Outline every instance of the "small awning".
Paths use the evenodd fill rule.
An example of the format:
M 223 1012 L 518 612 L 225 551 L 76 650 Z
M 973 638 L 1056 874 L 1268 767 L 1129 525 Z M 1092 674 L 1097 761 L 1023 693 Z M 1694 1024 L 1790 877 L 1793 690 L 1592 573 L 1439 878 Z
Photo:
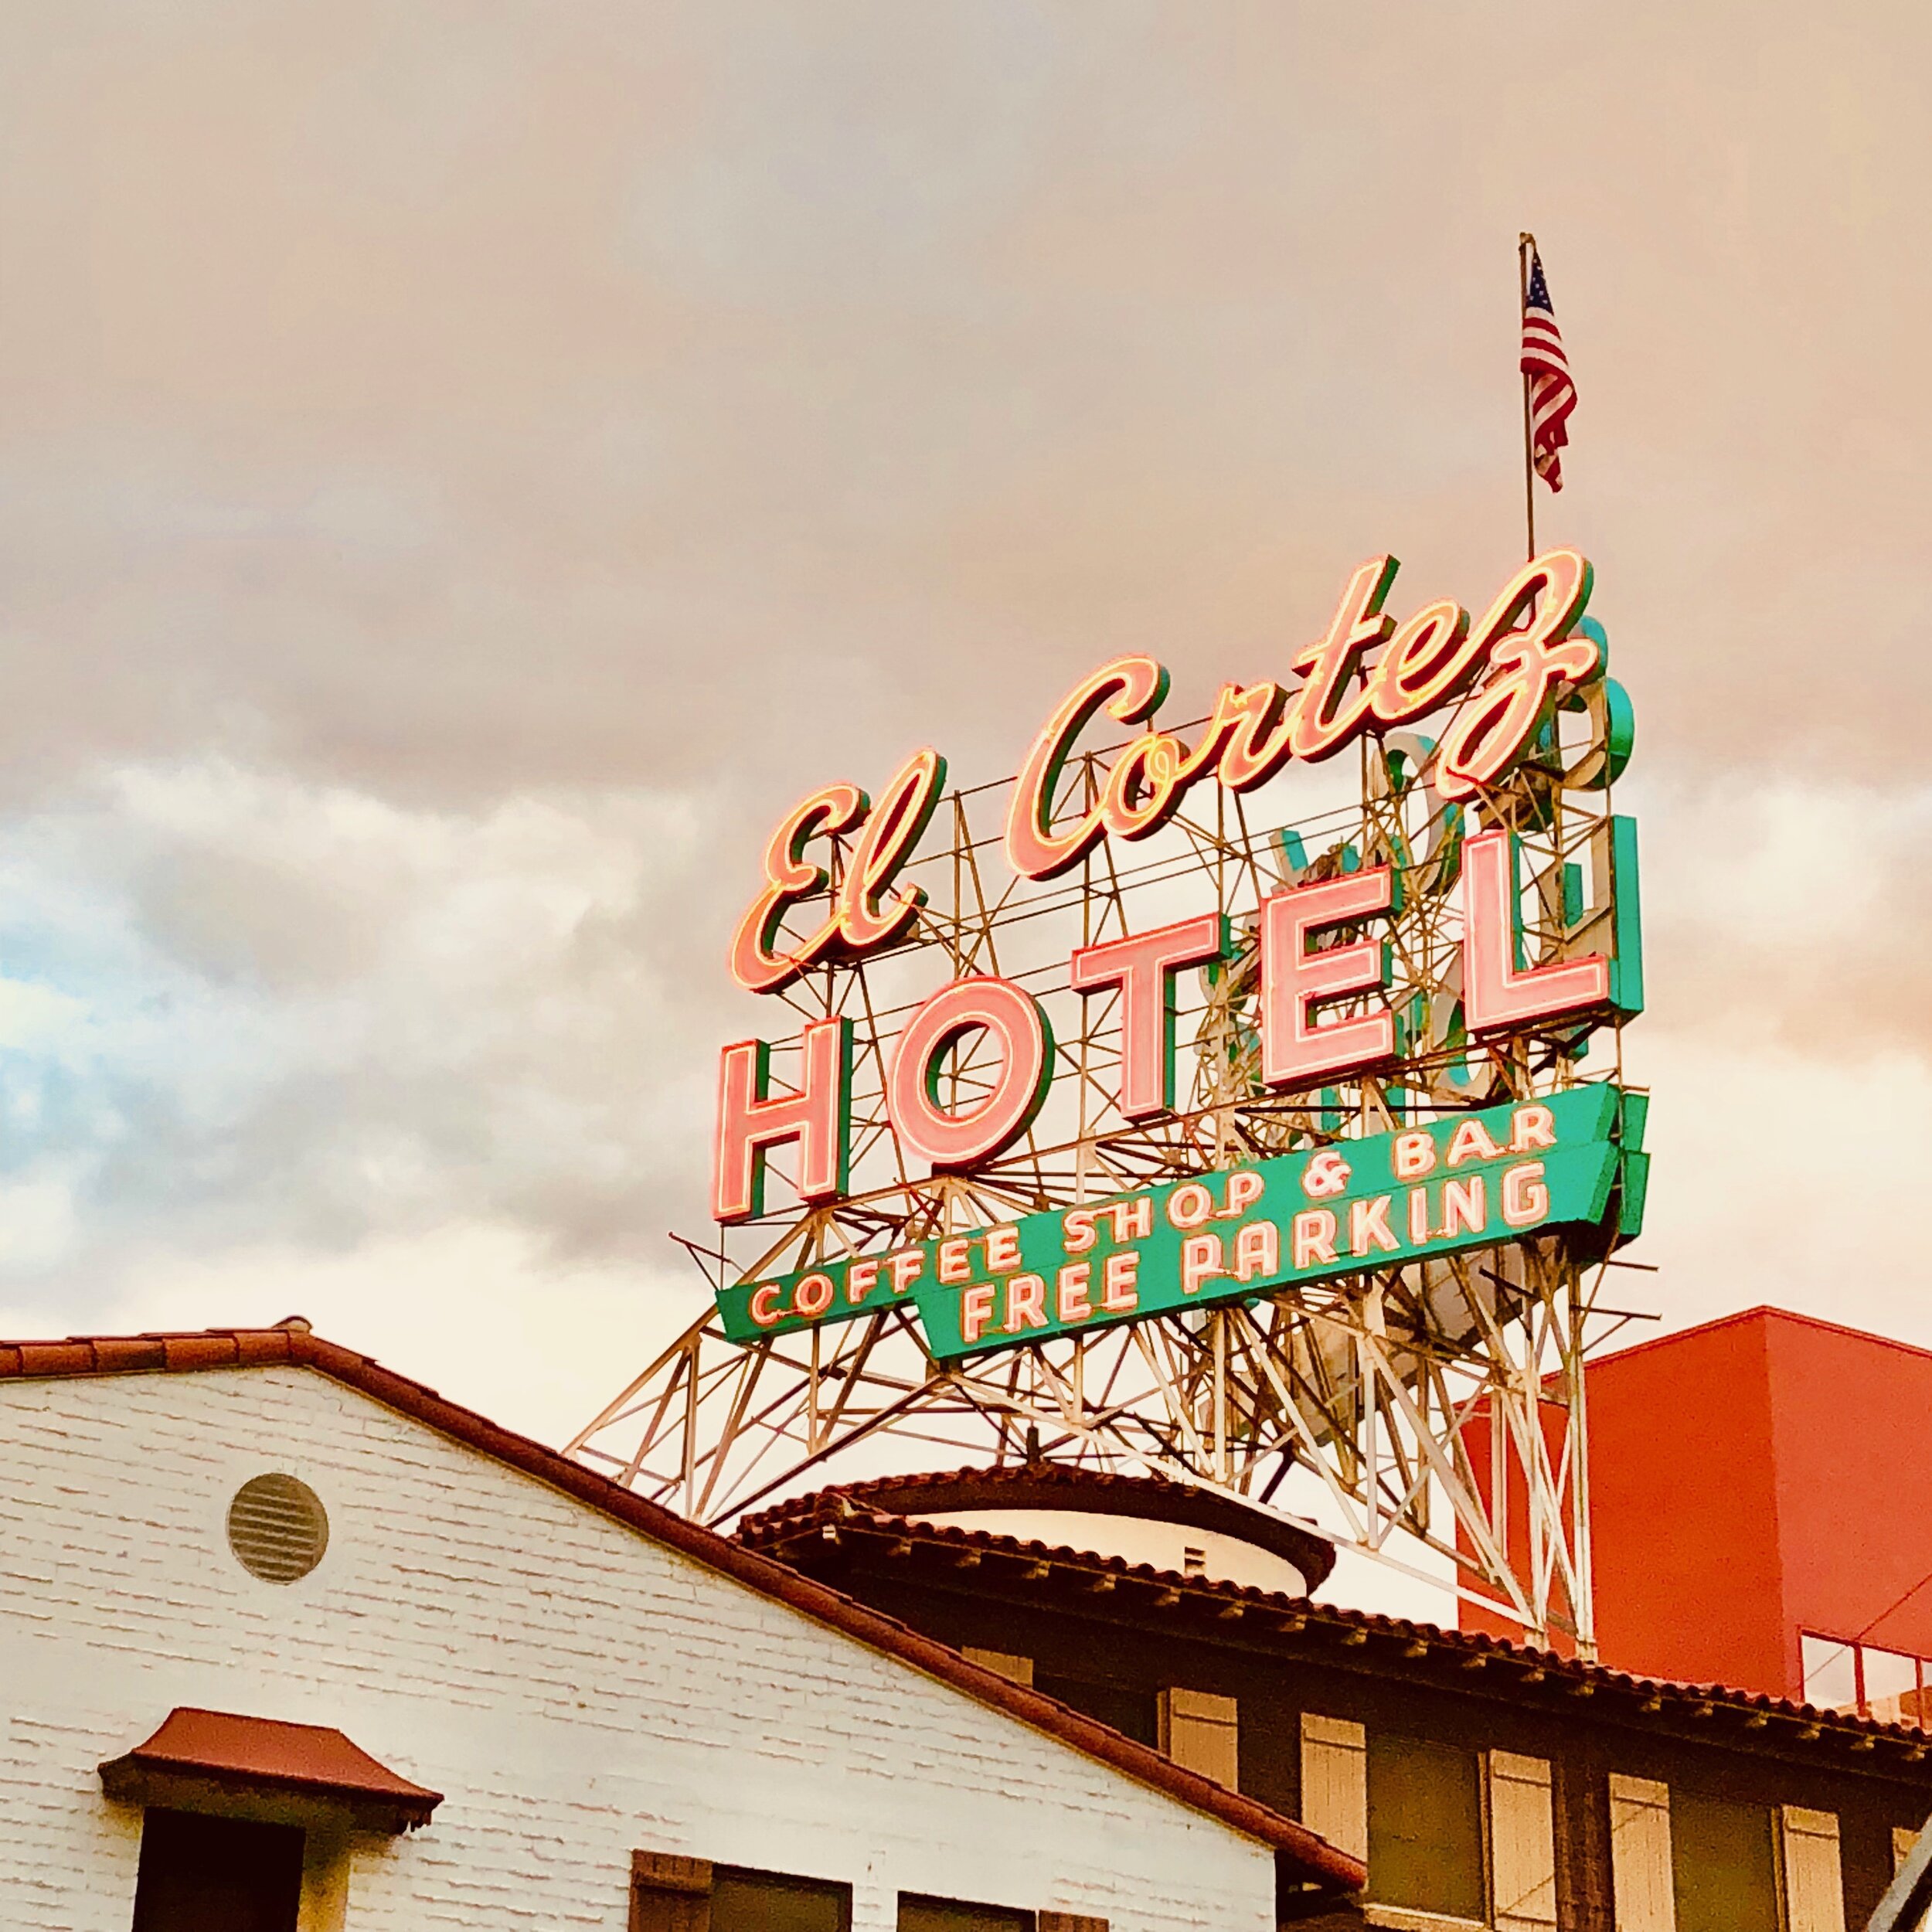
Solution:
M 400 1833 L 427 1824 L 443 1794 L 400 1777 L 334 1729 L 191 1708 L 177 1708 L 146 1742 L 98 1767 L 109 1796 L 139 1803 L 202 1809 L 208 1798 L 294 1800 L 308 1808 L 344 1814 L 360 1828 Z

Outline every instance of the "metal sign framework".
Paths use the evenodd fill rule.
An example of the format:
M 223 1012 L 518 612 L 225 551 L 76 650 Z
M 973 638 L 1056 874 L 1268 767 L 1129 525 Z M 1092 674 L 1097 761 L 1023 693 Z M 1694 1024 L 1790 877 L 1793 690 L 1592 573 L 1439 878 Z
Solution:
M 1621 1078 L 1621 1019 L 1614 1015 L 1592 1037 L 1573 1019 L 1471 1045 L 1461 1032 L 1459 851 L 1468 831 L 1506 825 L 1520 838 L 1523 964 L 1613 951 L 1612 718 L 1600 682 L 1553 719 L 1532 753 L 1471 811 L 1444 805 L 1427 783 L 1428 743 L 1403 733 L 1363 746 L 1359 799 L 1285 831 L 1274 815 L 1280 781 L 1247 798 L 1206 786 L 1168 828 L 1138 846 L 1105 842 L 1073 872 L 1045 884 L 1006 879 L 998 855 L 1012 781 L 948 793 L 909 874 L 929 896 L 912 932 L 884 957 L 817 965 L 784 995 L 801 1019 L 853 1019 L 852 1194 L 826 1206 L 776 1212 L 732 1233 L 738 1255 L 686 1240 L 714 1287 L 1214 1169 L 1563 1088 L 1581 1077 Z M 1461 1590 L 1543 1642 L 1560 1632 L 1592 1651 L 1583 1362 L 1607 1244 L 1556 1234 L 1016 1346 L 945 1366 L 931 1358 L 909 1307 L 740 1345 L 706 1313 L 651 1363 L 568 1445 L 568 1452 L 687 1515 L 712 1524 L 858 1465 L 1044 1459 L 1111 1471 L 1163 1474 L 1264 1509 L 1314 1512 L 1335 1543 L 1423 1575 L 1417 1561 L 1452 1566 Z M 1403 1057 L 1394 1073 L 1284 1097 L 1260 1086 L 1255 1029 L 1257 904 L 1290 883 L 1385 862 L 1396 871 L 1399 905 L 1383 932 Z M 975 1172 L 930 1176 L 906 1172 L 885 1117 L 886 1059 L 899 1021 L 943 976 L 1000 973 L 1035 992 L 1051 1012 L 1058 1056 L 1049 1101 L 1024 1139 Z M 1218 905 L 1238 939 L 1232 964 L 1182 976 L 1175 1113 L 1137 1125 L 1117 1111 L 1118 997 L 1071 993 L 1063 962 L 1070 950 Z M 1107 781 L 1104 750 L 1068 760 L 1059 810 L 1091 806 Z M 954 1105 L 985 1087 L 970 1039 L 947 1069 Z M 797 1036 L 773 1049 L 781 1078 Z

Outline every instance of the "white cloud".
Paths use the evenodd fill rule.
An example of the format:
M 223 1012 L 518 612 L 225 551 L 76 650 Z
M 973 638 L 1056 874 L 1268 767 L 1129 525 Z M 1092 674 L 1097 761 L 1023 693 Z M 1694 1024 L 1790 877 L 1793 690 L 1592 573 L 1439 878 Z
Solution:
M 1585 545 L 1644 735 L 1627 791 L 1643 817 L 1652 1007 L 1629 1046 L 1656 1093 L 1651 1284 L 1673 1319 L 1770 1296 L 1918 1333 L 1910 1223 L 1932 1041 L 1932 922 L 1924 878 L 1928 363 L 1917 338 L 1931 257 L 1915 93 L 1932 39 L 1924 9 L 1840 9 L 1737 55 L 1723 12 L 1655 13 L 1593 49 L 1560 144 L 1520 138 L 1539 51 L 1511 12 L 1142 9 L 1124 34 L 1095 14 L 811 15 L 748 5 L 331 17 L 267 1 L 253 9 L 145 8 L 94 32 L 66 9 L 11 9 L 0 72 L 13 165 L 1 201 L 0 551 L 0 1262 L 21 1321 L 104 1326 L 152 1296 L 190 1322 L 304 1282 L 325 1328 L 370 1319 L 435 1376 L 439 1331 L 401 1326 L 409 1275 L 491 1281 L 499 1331 L 537 1347 L 514 1308 L 604 1308 L 603 1270 L 657 1269 L 662 1230 L 698 1219 L 712 1051 L 730 1026 L 717 950 L 772 816 L 804 784 L 880 778 L 934 733 L 964 784 L 999 776 L 1071 677 L 1124 649 L 1158 649 L 1188 690 L 1274 669 L 1325 620 L 1347 563 L 1393 547 L 1404 595 L 1484 597 L 1514 553 L 1518 508 L 1513 233 L 1536 224 L 1582 391 L 1562 497 L 1540 498 L 1543 536 Z
M 709 1303 L 702 1280 L 681 1256 L 649 1264 L 560 1262 L 524 1228 L 479 1220 L 448 1224 L 413 1235 L 379 1236 L 355 1248 L 328 1254 L 287 1243 L 262 1243 L 196 1255 L 155 1248 L 141 1254 L 112 1298 L 90 1311 L 81 1332 L 123 1334 L 215 1326 L 266 1326 L 292 1314 L 305 1315 L 319 1333 L 539 1440 L 560 1444 L 614 1393 L 621 1376 Z M 0 1333 L 14 1339 L 69 1333 L 56 1307 L 38 1299 L 0 1304 Z
M 1930 1069 L 1905 1055 L 1855 1062 L 1804 1055 L 1747 1036 L 1737 1039 L 1679 1037 L 1652 1042 L 1645 1057 L 1654 1090 L 1648 1141 L 1655 1156 L 1647 1233 L 1628 1255 L 1659 1267 L 1655 1277 L 1622 1276 L 1609 1298 L 1623 1305 L 1648 1306 L 1675 1328 L 1758 1303 L 1772 1303 L 1932 1346 L 1932 1302 L 1923 1292 L 1923 1232 L 1917 1224 L 1932 1162 L 1932 1114 L 1925 1101 Z
M 656 1241 L 692 1164 L 682 1110 L 699 1103 L 706 1032 L 687 1023 L 706 989 L 689 984 L 683 941 L 666 947 L 656 927 L 674 913 L 699 858 L 692 800 L 635 793 L 546 800 L 514 796 L 476 814 L 406 810 L 359 794 L 211 761 L 134 768 L 0 826 L 0 943 L 14 971 L 0 985 L 0 1092 L 15 1130 L 0 1171 L 58 1158 L 79 1205 L 78 1264 L 170 1235 L 220 1247 L 280 1234 L 335 1247 L 481 1213 L 522 1223 L 539 1242 L 634 1250 Z
M 0 1182 L 0 1279 L 15 1281 L 40 1277 L 68 1262 L 73 1254 L 79 1231 L 77 1213 L 78 1171 L 76 1162 L 42 1162 L 23 1175 Z

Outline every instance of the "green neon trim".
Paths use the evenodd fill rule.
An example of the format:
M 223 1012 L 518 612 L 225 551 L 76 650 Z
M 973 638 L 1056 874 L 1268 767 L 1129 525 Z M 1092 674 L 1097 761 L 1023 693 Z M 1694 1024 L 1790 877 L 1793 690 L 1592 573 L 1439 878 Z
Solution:
M 1162 1105 L 1171 1113 L 1175 1108 L 1175 1073 L 1179 973 L 1186 968 L 1168 968 L 1162 973 Z M 1223 912 L 1218 917 L 1218 951 L 1211 960 L 1198 962 L 1199 965 L 1213 968 L 1221 967 L 1227 959 L 1231 947 L 1231 921 L 1229 915 Z M 1042 1009 L 1042 1024 L 1047 1026 L 1048 1065 L 1051 1066 L 1053 1041 L 1049 1025 Z
M 1617 1232 L 1620 1242 L 1631 1240 L 1642 1232 L 1647 1199 L 1651 1156 L 1646 1152 L 1626 1152 L 1622 1159 Z
M 837 1124 L 838 1153 L 837 1192 L 841 1197 L 850 1192 L 853 1070 L 855 1043 L 854 1025 L 850 1018 L 841 1016 L 838 1022 L 840 1029 L 838 1061 L 838 1097 Z
M 1436 1077 L 1439 1084 L 1454 1093 L 1475 1097 L 1485 1077 L 1480 1066 L 1472 1070 L 1467 1051 L 1469 1043 L 1464 1003 L 1458 998 L 1451 1004 L 1448 1021 L 1443 1036 L 1444 1049 L 1454 1056 L 1446 1062 Z
M 1605 679 L 1602 690 L 1606 713 L 1606 761 L 1602 784 L 1607 785 L 1620 777 L 1628 765 L 1634 751 L 1636 727 L 1634 706 L 1624 687 L 1614 679 Z
M 1563 917 L 1566 930 L 1573 929 L 1581 922 L 1585 910 L 1583 867 L 1577 863 L 1566 861 L 1563 868 L 1562 886 Z
M 764 1146 L 760 1145 L 753 1146 L 749 1197 L 750 1219 L 761 1218 L 766 1211 L 765 1190 L 767 1155 Z M 752 1074 L 752 1099 L 753 1104 L 768 1097 L 770 1044 L 761 1039 L 755 1040 Z
M 836 1192 L 842 1197 L 850 1189 L 853 1071 L 855 1043 L 853 1023 L 849 1017 L 838 1017 L 838 1095 L 835 1114 L 838 1150 Z M 750 1189 L 750 1219 L 761 1218 L 765 1213 L 767 1149 L 762 1145 L 753 1147 Z M 754 1103 L 769 1099 L 770 1046 L 767 1042 L 755 1040 L 751 1097 Z
M 1638 832 L 1635 818 L 1625 815 L 1613 815 L 1611 821 L 1611 889 L 1613 899 L 1613 950 L 1610 974 L 1611 1006 L 1622 1016 L 1631 1019 L 1643 1012 L 1645 999 Z
M 1513 829 L 1507 837 L 1507 903 L 1511 926 L 1512 957 L 1516 973 L 1528 971 L 1530 965 L 1525 955 L 1525 932 L 1522 917 L 1522 886 L 1519 862 L 1521 839 Z

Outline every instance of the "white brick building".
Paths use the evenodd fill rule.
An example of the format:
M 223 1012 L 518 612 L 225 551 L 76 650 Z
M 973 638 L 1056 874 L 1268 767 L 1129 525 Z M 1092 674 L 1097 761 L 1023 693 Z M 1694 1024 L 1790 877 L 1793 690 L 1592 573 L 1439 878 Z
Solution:
M 1299 1826 L 778 1565 L 733 1546 L 292 1324 L 276 1330 L 0 1348 L 0 1672 L 8 1689 L 0 1743 L 0 1924 L 12 1932 L 129 1932 L 141 1889 L 141 1932 L 477 1927 L 927 1927 L 1051 1928 L 1085 1919 L 1129 1929 L 1273 1927 L 1278 1889 L 1359 1885 L 1360 1868 Z M 195 1862 L 233 1857 L 233 1895 L 196 1892 Z M 189 1718 L 137 1753 L 175 1711 L 223 1713 L 237 1722 Z M 971 1913 L 901 1903 L 907 1896 L 1005 1909 Z M 272 1475 L 259 1508 L 234 1503 L 244 1484 Z M 380 1762 L 360 1774 L 329 1731 Z M 755 1874 L 819 1882 L 785 1890 Z

